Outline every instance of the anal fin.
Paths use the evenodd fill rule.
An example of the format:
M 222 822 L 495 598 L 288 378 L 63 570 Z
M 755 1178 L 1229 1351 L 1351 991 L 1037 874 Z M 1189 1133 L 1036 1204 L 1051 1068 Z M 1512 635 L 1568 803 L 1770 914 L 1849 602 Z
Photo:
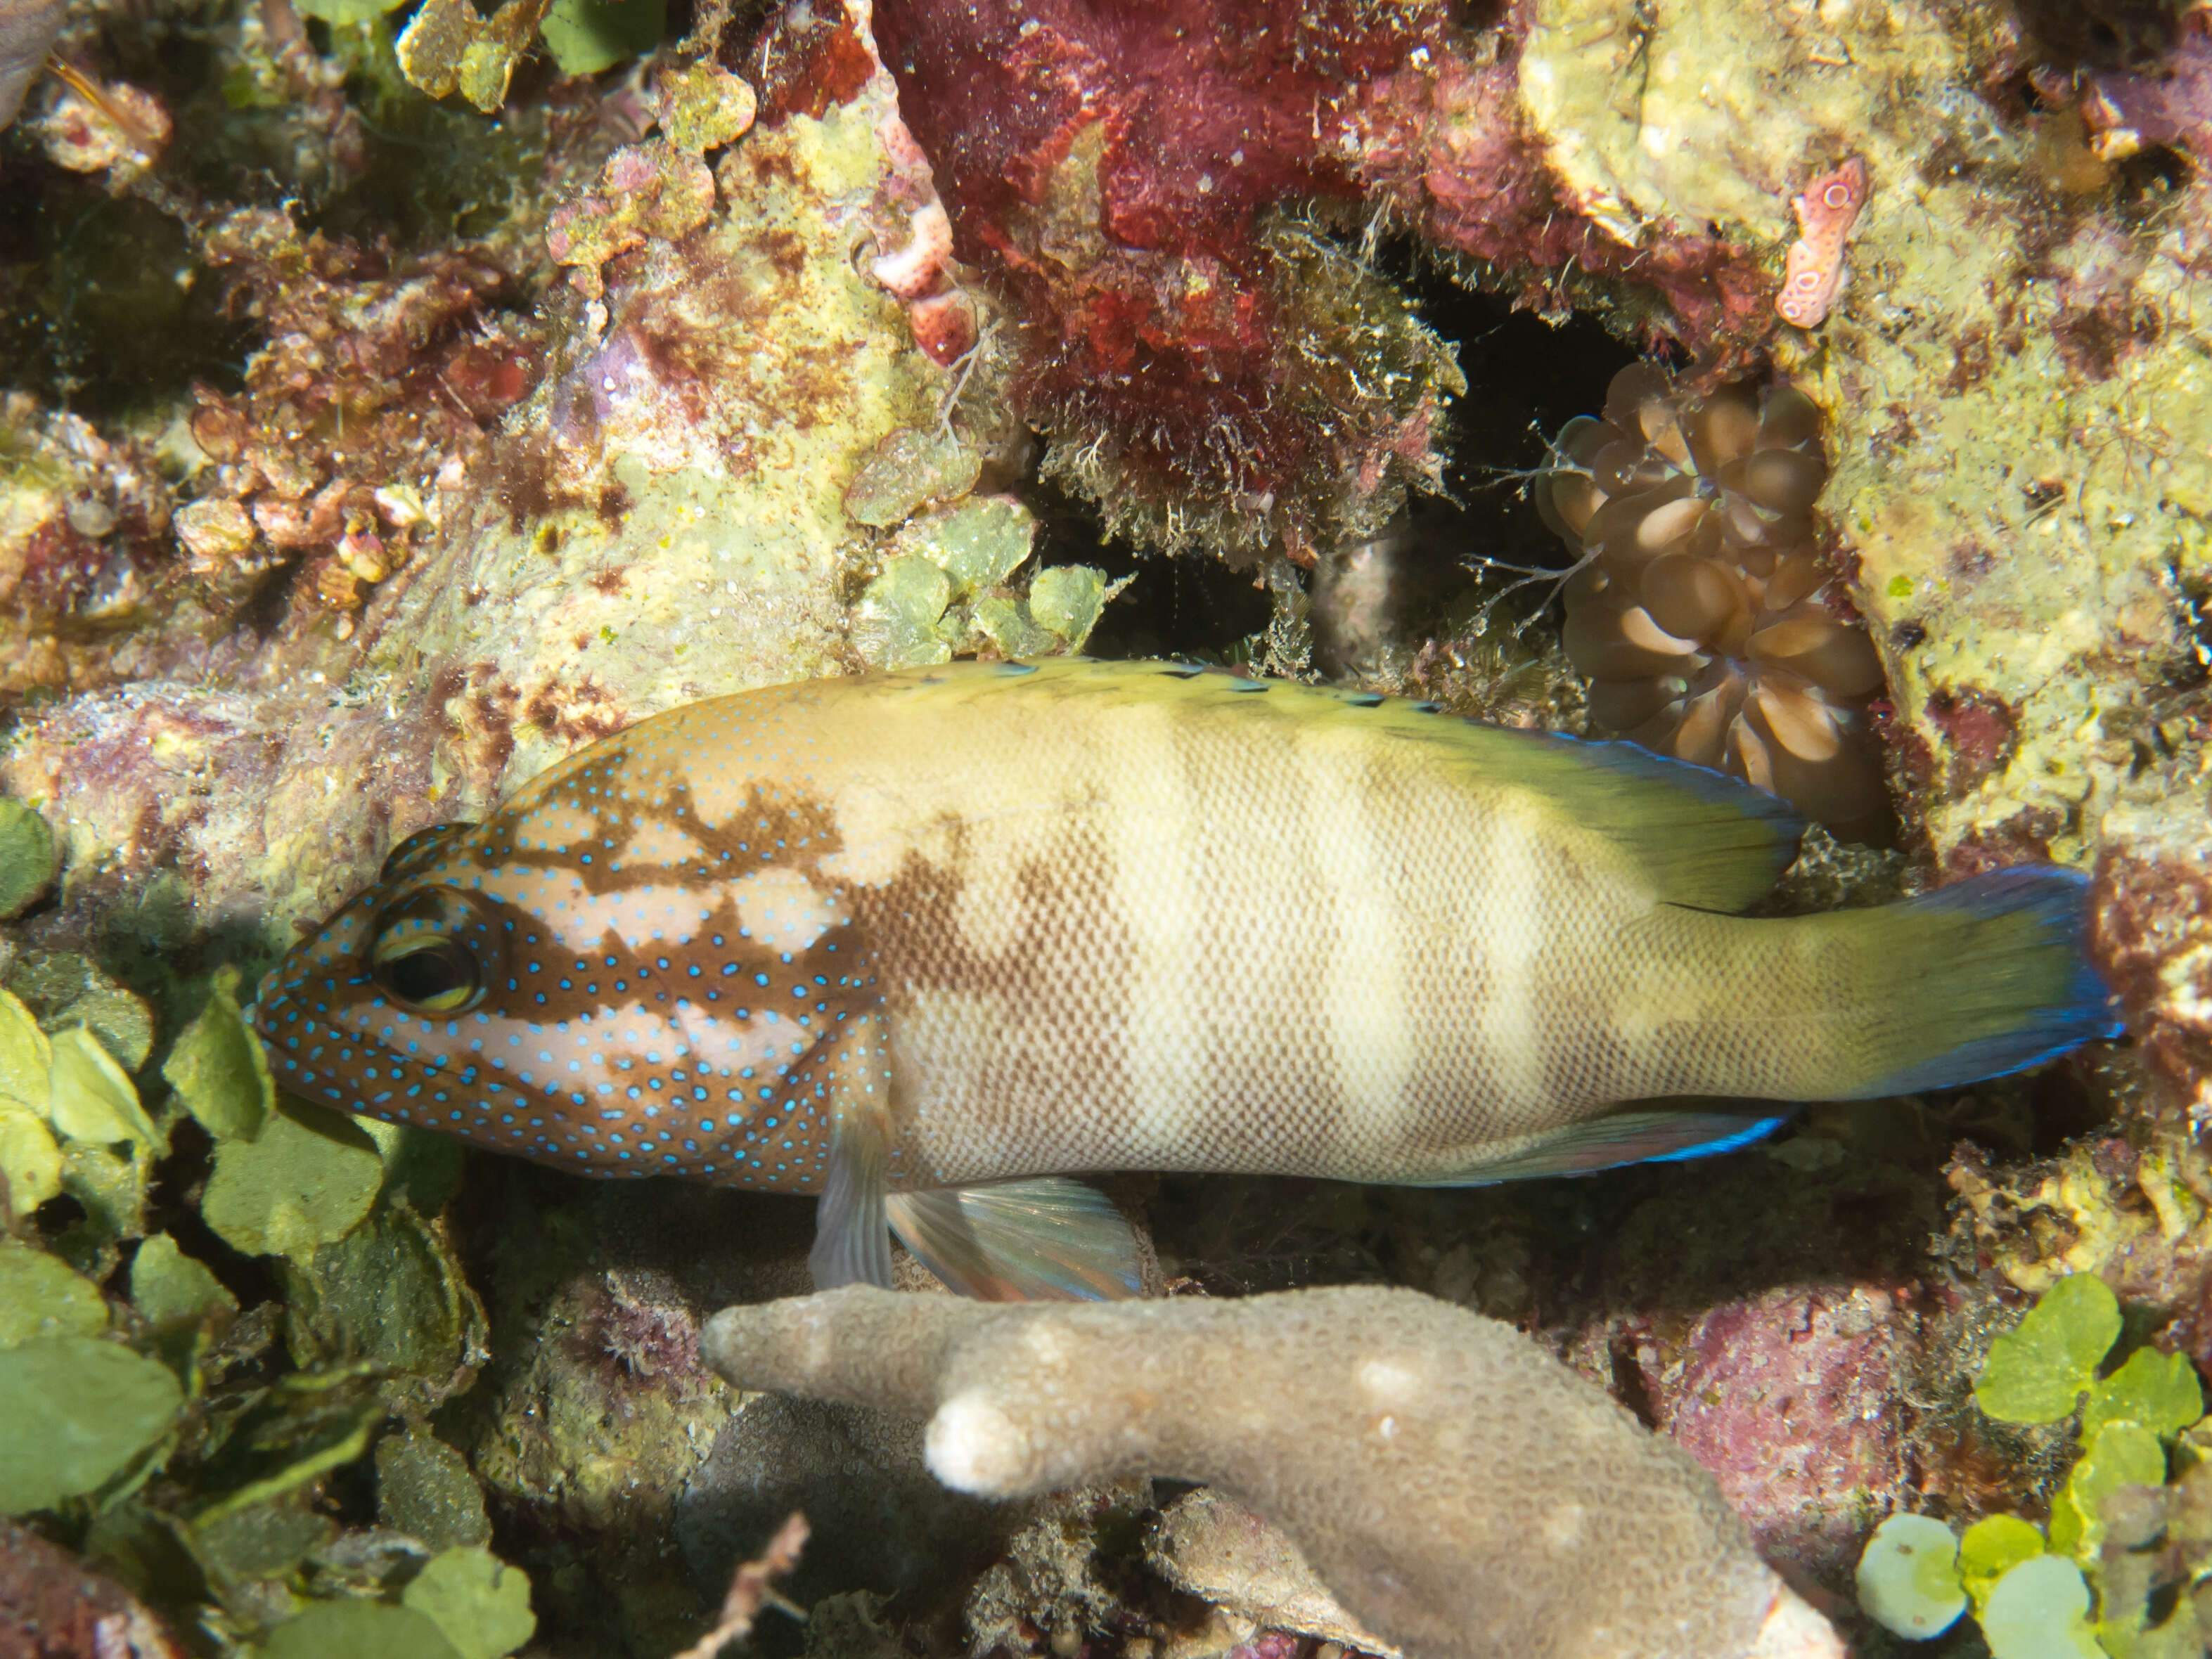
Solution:
M 1644 1107 L 1569 1126 L 1423 1185 L 1476 1187 L 1510 1180 L 1583 1174 L 1640 1162 L 1678 1162 L 1731 1152 L 1764 1139 L 1788 1120 L 1790 1111 L 1734 1112 L 1704 1109 L 1688 1103 L 1678 1109 Z
M 892 1288 L 886 1208 L 889 1137 L 882 1112 L 872 1106 L 853 1106 L 840 1111 L 833 1129 L 825 1184 L 817 1203 L 815 1243 L 807 1259 L 816 1289 L 825 1290 L 856 1282 Z
M 896 1194 L 888 1199 L 889 1224 L 903 1244 L 951 1290 L 971 1297 L 993 1301 L 1125 1299 L 1141 1294 L 1135 1241 L 1126 1220 L 1103 1195 L 1085 1183 L 1056 1176 Z

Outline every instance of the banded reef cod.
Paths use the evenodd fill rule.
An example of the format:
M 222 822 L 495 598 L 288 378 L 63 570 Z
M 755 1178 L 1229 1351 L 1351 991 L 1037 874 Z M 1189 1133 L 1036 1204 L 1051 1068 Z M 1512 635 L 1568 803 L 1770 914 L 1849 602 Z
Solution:
M 552 767 L 481 823 L 428 829 L 395 848 L 376 882 L 293 951 L 264 982 L 254 1014 L 280 1082 L 308 1099 L 598 1175 L 673 1174 L 734 1187 L 818 1194 L 817 1280 L 890 1282 L 889 1228 L 955 1289 L 994 1297 L 1131 1294 L 1133 1240 L 1107 1200 L 1066 1172 L 1122 1170 L 1283 1173 L 1376 1182 L 1468 1184 L 1728 1150 L 1771 1131 L 1790 1102 L 1887 1097 L 2025 1067 L 2113 1027 L 2109 993 L 2083 957 L 2082 879 L 2051 867 L 2008 871 L 1888 907 L 1776 921 L 1742 917 L 1795 854 L 1801 823 L 1773 796 L 1627 745 L 1495 729 L 1412 704 L 1168 665 L 1053 660 L 787 684 L 702 702 L 650 718 Z

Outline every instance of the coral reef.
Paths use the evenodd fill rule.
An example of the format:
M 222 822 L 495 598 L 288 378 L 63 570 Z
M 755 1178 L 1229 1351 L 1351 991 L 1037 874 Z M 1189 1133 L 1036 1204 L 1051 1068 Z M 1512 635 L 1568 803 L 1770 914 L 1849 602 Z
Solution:
M 1425 50 L 1441 33 L 1443 8 L 1425 4 L 1367 15 L 1349 5 L 1242 7 L 1213 0 L 1196 15 L 1148 6 L 1110 16 L 1079 7 L 878 5 L 872 25 L 902 90 L 902 110 L 946 194 L 953 252 L 993 278 L 1024 325 L 1024 349 L 1013 374 L 1016 407 L 1050 440 L 1046 468 L 1100 501 L 1111 527 L 1155 548 L 1209 547 L 1247 562 L 1277 544 L 1310 562 L 1316 544 L 1387 519 L 1409 484 L 1434 483 L 1433 444 L 1446 399 L 1462 387 L 1448 354 L 1383 284 L 1285 210 L 1300 200 L 1355 195 L 1344 157 L 1323 134 L 1350 118 L 1362 82 Z
M 1284 1528 L 1325 1582 L 1385 1638 L 1421 1653 L 1730 1656 L 1841 1653 L 1827 1626 L 1761 1565 L 1702 1469 L 1504 1327 L 1405 1290 L 1336 1289 L 1221 1303 L 1187 1300 L 1100 1306 L 990 1307 L 854 1285 L 792 1302 L 725 1310 L 708 1325 L 701 1351 L 731 1382 L 927 1415 L 930 1468 L 954 1488 L 1008 1499 L 1099 1479 L 1158 1472 L 1218 1486 Z M 1225 1370 L 1267 1380 L 1265 1390 L 1224 1398 L 1213 1380 Z M 1301 1364 L 1310 1352 L 1346 1355 L 1344 1368 Z
M 221 626 L 251 592 L 250 580 L 230 585 L 198 580 L 170 536 L 175 495 L 155 444 L 119 434 L 105 436 L 82 417 L 40 410 L 29 397 L 15 392 L 0 410 L 0 696 L 17 696 L 28 690 L 78 688 L 144 672 L 132 634 L 149 620 L 185 605 L 204 624 Z
M 387 258 L 301 232 L 282 214 L 246 210 L 227 216 L 205 233 L 203 256 L 217 269 L 235 269 L 269 338 L 248 365 L 242 395 L 197 388 L 190 434 L 212 469 L 176 520 L 187 574 L 199 590 L 247 597 L 282 562 L 299 563 L 293 586 L 337 613 L 357 612 L 374 587 L 403 567 L 437 527 L 446 503 L 480 459 L 489 429 L 526 389 L 542 343 L 532 326 L 501 307 L 517 292 L 514 279 L 480 254 L 459 252 L 392 269 Z M 341 614 L 339 637 L 350 635 L 353 617 Z
M 1839 610 L 1812 511 L 1827 477 L 1817 410 L 1790 388 L 1729 386 L 1692 401 L 1662 370 L 1642 365 L 1622 371 L 1609 388 L 1604 419 L 1571 422 L 1558 438 L 1559 462 L 1536 486 L 1548 520 L 1580 558 L 1565 585 L 1566 651 L 1591 682 L 1589 711 L 1596 723 L 1666 754 L 1726 771 L 1784 797 L 1848 840 L 1885 839 L 1891 819 L 1868 706 L 1882 684 L 1881 663 L 1863 628 Z

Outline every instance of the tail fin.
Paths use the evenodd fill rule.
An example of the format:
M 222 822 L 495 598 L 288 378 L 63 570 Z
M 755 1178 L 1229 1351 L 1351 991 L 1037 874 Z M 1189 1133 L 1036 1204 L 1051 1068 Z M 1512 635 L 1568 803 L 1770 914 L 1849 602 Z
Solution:
M 1865 1041 L 1866 1084 L 1849 1090 L 1848 1097 L 1870 1098 L 1954 1086 L 2027 1068 L 2092 1039 L 2120 1033 L 2114 998 L 2087 956 L 2087 877 L 2051 866 L 2026 866 L 1985 875 L 1899 904 L 1826 918 L 1858 933 L 1857 945 L 1891 967 L 1883 975 L 1892 994 Z

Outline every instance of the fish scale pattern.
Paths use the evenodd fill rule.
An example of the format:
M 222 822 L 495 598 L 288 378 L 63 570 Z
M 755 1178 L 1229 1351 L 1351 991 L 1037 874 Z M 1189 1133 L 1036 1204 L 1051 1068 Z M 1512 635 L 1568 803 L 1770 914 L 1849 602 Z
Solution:
M 287 960 L 258 1010 L 283 1082 L 313 1099 L 600 1174 L 679 1173 L 728 1185 L 818 1191 L 843 1114 L 886 1113 L 895 1188 L 1103 1167 L 1274 1171 L 1379 1180 L 1448 1180 L 1613 1102 L 1688 1091 L 1790 1097 L 1831 1062 L 1832 1030 L 1779 1042 L 1745 1032 L 1745 994 L 1865 1000 L 1838 957 L 1805 957 L 1783 930 L 1722 936 L 1727 919 L 1658 905 L 1652 878 L 1613 839 L 1515 774 L 1544 744 L 1400 705 L 1155 666 L 1068 664 L 1035 672 L 970 665 L 923 676 L 778 688 L 698 704 L 651 720 L 554 768 L 479 826 L 450 827 L 397 852 L 385 878 Z
M 1770 795 L 1634 750 L 1480 727 L 1415 706 L 1163 665 L 989 665 L 767 689 L 661 714 L 544 774 L 489 819 L 404 843 L 381 878 L 279 966 L 256 1008 L 281 1081 L 313 1099 L 603 1175 L 670 1174 L 779 1191 L 821 1191 L 851 1130 L 883 1153 L 894 1191 L 1108 1168 L 1269 1172 L 1366 1181 L 1443 1182 L 1588 1167 L 1734 1144 L 1778 1120 L 1755 1107 L 1618 1115 L 1624 1103 L 1703 1096 L 1754 1102 L 1850 1097 L 1929 1087 L 2031 1063 L 2110 1026 L 2104 991 L 2081 962 L 2079 878 L 2024 871 L 1886 910 L 1767 922 L 1738 917 L 1790 854 L 1796 823 Z
M 1738 1038 L 1747 974 L 1800 984 L 1838 964 L 1799 963 L 1783 936 L 1697 944 L 1725 919 L 1656 908 L 1651 884 L 1613 847 L 1444 770 L 1418 744 L 1376 746 L 1358 726 L 1317 731 L 1298 720 L 1300 695 L 1276 688 L 1288 716 L 1265 721 L 1223 698 L 1212 718 L 1086 720 L 1074 699 L 1052 718 L 1080 727 L 1056 776 L 1018 727 L 964 751 L 974 772 L 1020 774 L 1058 810 L 971 817 L 963 864 L 1024 872 L 981 895 L 957 866 L 930 866 L 926 902 L 887 904 L 868 927 L 886 965 L 900 1120 L 920 1167 L 947 1183 L 1089 1167 L 1230 1170 L 1397 1181 L 1449 1179 L 1502 1148 L 1530 1146 L 1599 1103 L 1694 1091 L 1784 1094 L 1826 1055 L 1824 1033 L 1798 1049 Z M 1675 967 L 1685 954 L 1724 970 L 1699 984 Z

